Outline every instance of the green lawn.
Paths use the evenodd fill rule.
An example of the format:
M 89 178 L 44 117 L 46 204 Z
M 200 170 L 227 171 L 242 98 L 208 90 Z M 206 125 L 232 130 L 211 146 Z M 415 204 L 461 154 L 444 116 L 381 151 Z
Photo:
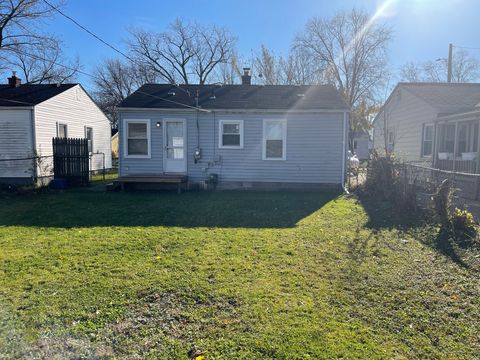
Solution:
M 333 194 L 309 192 L 282 192 L 150 193 L 103 193 L 83 189 L 64 192 L 0 196 L 0 358 L 187 358 L 194 352 L 206 352 L 206 358 L 276 358 L 285 359 L 308 358 L 473 358 L 480 353 L 480 311 L 479 258 L 474 250 L 453 255 L 438 245 L 438 228 L 410 219 L 399 219 L 390 209 Z

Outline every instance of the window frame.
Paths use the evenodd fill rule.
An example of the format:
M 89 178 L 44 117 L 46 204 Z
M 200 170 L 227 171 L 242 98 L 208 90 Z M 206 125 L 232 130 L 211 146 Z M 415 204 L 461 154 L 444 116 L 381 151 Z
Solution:
M 434 142 L 434 137 L 435 139 L 434 132 L 434 124 L 432 123 L 424 123 L 423 125 L 422 132 L 421 151 L 421 156 L 424 158 L 430 158 L 434 155 L 433 154 L 434 148 L 433 150 Z M 428 155 L 427 156 L 424 152 L 424 147 L 425 141 L 430 141 L 431 143 L 431 153 Z M 427 127 L 431 127 L 432 129 L 432 139 L 430 140 L 426 140 L 425 137 L 426 133 L 426 129 Z
M 148 159 L 151 158 L 151 119 L 124 119 L 123 125 L 124 131 L 124 135 L 123 140 L 124 144 L 123 149 L 123 157 L 126 158 Z M 128 139 L 129 141 L 128 132 L 128 123 L 135 123 L 146 124 L 147 130 L 146 141 L 147 139 L 147 154 L 142 155 L 134 154 L 130 155 L 128 152 Z
M 59 138 L 60 138 L 59 134 L 59 130 L 60 126 L 64 126 L 65 128 L 65 136 L 61 138 L 68 138 L 68 124 L 64 123 L 57 122 L 56 131 L 56 137 Z
M 287 120 L 285 119 L 265 119 L 263 120 L 262 143 L 262 160 L 271 161 L 284 161 L 286 160 L 286 156 L 287 128 Z M 282 157 L 280 158 L 270 158 L 266 156 L 267 150 L 266 152 L 267 148 L 266 143 L 268 139 L 266 137 L 266 128 L 267 124 L 272 122 L 276 123 L 278 122 L 282 123 L 283 129 L 284 129 L 283 133 L 282 144 Z
M 221 149 L 243 149 L 244 147 L 244 124 L 243 120 L 231 120 L 221 119 L 219 120 L 218 141 L 218 147 Z M 239 135 L 240 137 L 240 143 L 237 147 L 237 145 L 223 145 L 223 125 L 225 124 L 239 124 L 240 131 Z
M 87 126 L 87 124 L 84 128 L 85 137 L 88 141 L 87 133 L 88 135 L 88 129 L 92 129 L 91 130 L 92 137 L 90 141 L 91 141 L 91 151 L 88 152 L 91 154 L 95 153 L 94 152 L 94 130 L 92 126 Z

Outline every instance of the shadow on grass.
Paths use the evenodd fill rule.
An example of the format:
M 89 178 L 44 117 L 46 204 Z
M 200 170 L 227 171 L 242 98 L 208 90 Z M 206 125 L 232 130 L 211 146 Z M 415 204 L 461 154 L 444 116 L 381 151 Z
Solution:
M 290 228 L 295 226 L 299 221 L 338 197 L 339 193 L 311 192 L 189 192 L 181 194 L 166 192 L 97 193 L 86 190 L 70 190 L 65 192 L 40 194 L 31 194 L 20 196 L 3 196 L 0 200 L 0 226 L 25 226 L 70 228 L 74 227 L 131 226 L 158 226 L 248 228 Z
M 459 247 L 453 239 L 451 232 L 441 229 L 432 219 L 427 217 L 425 213 L 406 211 L 398 208 L 393 204 L 388 201 L 374 198 L 365 193 L 358 193 L 358 199 L 367 213 L 369 219 L 366 226 L 371 229 L 377 231 L 384 229 L 394 229 L 408 233 L 416 239 L 457 264 L 465 268 L 471 267 L 462 259 L 459 253 Z

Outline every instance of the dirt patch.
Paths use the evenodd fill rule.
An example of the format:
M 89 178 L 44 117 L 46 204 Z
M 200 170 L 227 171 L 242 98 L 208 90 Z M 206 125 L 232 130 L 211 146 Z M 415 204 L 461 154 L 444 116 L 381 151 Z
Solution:
M 9 350 L 7 354 L 0 354 L 0 359 L 18 358 L 29 359 L 103 359 L 120 358 L 125 359 L 168 358 L 174 354 L 176 358 L 194 357 L 208 352 L 208 339 L 214 340 L 225 335 L 225 333 L 235 331 L 240 325 L 239 315 L 241 307 L 238 299 L 231 297 L 220 297 L 207 294 L 192 293 L 154 293 L 146 295 L 139 294 L 140 300 L 128 310 L 122 318 L 104 328 L 98 333 L 81 335 L 69 333 L 44 333 L 34 345 L 26 345 L 21 338 L 10 331 L 9 336 Z
M 106 356 L 120 356 L 134 359 L 149 356 L 160 357 L 166 354 L 177 354 L 181 356 L 193 356 L 208 350 L 201 347 L 206 337 L 215 338 L 226 331 L 234 331 L 236 327 L 240 325 L 239 317 L 240 305 L 236 298 L 217 297 L 209 295 L 165 293 L 154 293 L 143 297 L 139 303 L 130 309 L 124 317 L 108 327 L 100 337 L 100 343 Z

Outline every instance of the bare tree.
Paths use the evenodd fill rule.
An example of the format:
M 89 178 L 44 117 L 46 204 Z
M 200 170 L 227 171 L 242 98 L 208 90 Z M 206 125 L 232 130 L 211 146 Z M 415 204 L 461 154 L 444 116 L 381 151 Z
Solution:
M 429 61 L 417 63 L 409 62 L 403 65 L 400 69 L 400 77 L 402 81 L 415 82 L 447 82 L 448 73 L 448 65 L 446 59 L 438 59 L 435 61 Z M 457 83 L 464 83 L 476 81 L 480 78 L 480 61 L 463 49 L 456 49 L 453 54 L 452 69 L 452 82 Z
M 171 83 L 182 83 L 187 84 L 193 81 L 202 84 L 206 83 L 215 74 L 214 70 L 222 63 L 228 63 L 233 57 L 236 40 L 227 29 L 214 26 L 206 26 L 195 23 L 186 23 L 177 18 L 170 26 L 166 32 L 158 33 L 153 33 L 140 29 L 131 29 L 132 37 L 129 42 L 129 46 L 136 63 L 144 64 L 159 74 L 160 78 Z
M 388 75 L 387 66 L 387 50 L 392 37 L 392 32 L 390 28 L 380 23 L 372 22 L 368 13 L 357 9 L 353 9 L 347 12 L 343 11 L 338 13 L 330 19 L 314 18 L 307 23 L 303 32 L 298 35 L 295 41 L 295 47 L 309 53 L 311 57 L 319 66 L 322 71 L 321 80 L 336 86 L 349 106 L 355 109 L 363 101 L 373 102 Z M 350 133 L 352 134 L 355 126 L 355 117 L 352 117 Z
M 0 0 L 0 71 L 14 70 L 19 71 L 26 82 L 31 83 L 60 83 L 74 79 L 79 67 L 79 59 L 67 60 L 64 55 L 61 42 L 55 37 L 39 31 L 39 24 L 51 17 L 62 3 L 57 1 L 49 4 L 41 0 Z
M 43 1 L 39 0 L 0 0 L 0 49 L 4 50 L 13 47 L 24 45 L 32 46 L 33 45 L 41 46 L 45 36 L 35 32 L 36 26 L 39 20 L 50 17 L 54 13 L 54 9 Z M 54 5 L 59 7 L 59 4 Z
M 255 78 L 256 82 L 258 82 L 264 85 L 276 85 L 281 83 L 282 76 L 281 75 L 282 60 L 281 57 L 277 57 L 270 49 L 263 45 L 261 47 L 260 54 L 254 58 Z
M 48 83 L 63 83 L 75 80 L 77 73 L 80 68 L 79 59 L 68 60 L 64 56 L 60 42 L 56 39 L 45 39 L 43 47 L 39 48 L 35 46 L 30 46 L 24 45 L 9 49 L 13 54 L 5 59 L 6 64 L 12 69 L 16 69 L 20 71 L 20 77 L 24 79 L 25 83 L 35 84 Z
M 158 81 L 158 74 L 154 72 L 148 67 L 141 67 L 129 62 L 124 62 L 117 59 L 107 59 L 98 65 L 95 71 L 94 88 L 94 96 L 98 104 L 110 119 L 112 128 L 116 128 L 118 119 L 115 110 L 115 106 L 142 85 L 144 84 Z

